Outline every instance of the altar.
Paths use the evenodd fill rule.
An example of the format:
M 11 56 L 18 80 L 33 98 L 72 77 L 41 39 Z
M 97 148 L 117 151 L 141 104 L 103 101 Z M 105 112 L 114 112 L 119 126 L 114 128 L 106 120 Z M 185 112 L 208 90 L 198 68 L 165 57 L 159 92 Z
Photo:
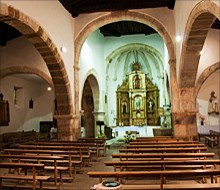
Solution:
M 136 132 L 137 135 L 138 133 L 138 136 L 143 137 L 151 137 L 155 136 L 153 134 L 153 128 L 161 128 L 161 126 L 117 126 L 115 127 L 114 127 L 112 131 L 115 135 L 116 138 L 124 138 L 124 135 L 126 135 L 126 132 L 129 131 Z

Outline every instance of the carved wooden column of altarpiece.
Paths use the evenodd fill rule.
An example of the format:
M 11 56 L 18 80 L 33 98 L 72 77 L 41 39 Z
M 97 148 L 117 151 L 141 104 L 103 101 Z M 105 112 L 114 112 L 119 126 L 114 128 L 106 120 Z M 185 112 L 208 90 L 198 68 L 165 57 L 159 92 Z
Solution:
M 151 80 L 147 77 L 145 73 L 140 70 L 140 65 L 136 62 L 132 67 L 132 72 L 128 74 L 124 81 L 123 81 L 122 85 L 119 85 L 116 94 L 117 102 L 116 100 L 117 106 L 117 117 L 116 124 L 120 126 L 128 126 L 135 125 L 133 126 L 152 125 L 159 125 L 159 117 L 157 111 L 159 107 L 159 91 L 156 85 L 153 84 Z

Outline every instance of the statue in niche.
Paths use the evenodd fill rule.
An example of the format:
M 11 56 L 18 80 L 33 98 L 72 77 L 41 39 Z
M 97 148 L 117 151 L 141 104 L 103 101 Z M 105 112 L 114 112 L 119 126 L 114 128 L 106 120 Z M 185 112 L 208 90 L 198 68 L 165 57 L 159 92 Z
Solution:
M 153 110 L 154 102 L 150 99 L 148 103 L 148 109 L 151 113 Z
M 141 104 L 141 100 L 140 96 L 137 96 L 135 99 L 136 110 L 140 110 Z
M 2 98 L 5 96 L 1 93 L 0 94 L 0 126 L 8 126 L 10 121 L 9 109 L 9 105 L 8 101 L 6 101 Z
M 219 114 L 218 105 L 218 103 L 217 96 L 216 96 L 214 91 L 212 91 L 210 95 L 208 107 L 208 114 L 213 114 L 211 113 Z
M 123 102 L 122 107 L 123 114 L 126 114 L 127 110 L 127 103 L 125 102 Z
M 140 87 L 140 79 L 139 75 L 135 75 L 133 82 L 134 88 L 135 89 L 139 89 Z

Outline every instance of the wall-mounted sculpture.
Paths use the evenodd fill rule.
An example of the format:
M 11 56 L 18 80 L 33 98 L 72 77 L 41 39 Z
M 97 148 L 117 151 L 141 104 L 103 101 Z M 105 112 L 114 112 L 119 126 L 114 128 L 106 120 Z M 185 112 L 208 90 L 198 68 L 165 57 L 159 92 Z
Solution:
M 216 96 L 214 91 L 212 91 L 210 95 L 208 109 L 208 114 L 219 114 L 218 101 L 217 96 Z
M 9 106 L 9 102 L 5 100 L 4 101 L 4 96 L 1 92 L 0 94 L 0 126 L 8 126 L 10 121 Z

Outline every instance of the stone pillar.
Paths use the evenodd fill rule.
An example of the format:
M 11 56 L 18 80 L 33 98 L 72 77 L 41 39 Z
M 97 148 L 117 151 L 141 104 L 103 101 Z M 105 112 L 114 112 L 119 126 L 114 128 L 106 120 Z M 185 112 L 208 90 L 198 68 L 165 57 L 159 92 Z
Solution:
M 183 88 L 179 90 L 179 103 L 180 109 L 178 109 L 172 113 L 172 119 L 173 123 L 174 135 L 176 137 L 182 137 L 186 139 L 187 140 L 196 140 L 197 138 L 197 130 L 196 117 L 196 113 L 197 113 L 195 100 L 194 95 L 194 89 L 192 88 Z
M 196 113 L 197 113 L 196 106 L 196 100 L 194 88 L 179 88 L 177 83 L 176 66 L 176 62 L 175 60 L 171 60 L 169 61 L 170 67 L 171 78 L 170 80 L 172 96 L 171 98 L 172 102 L 172 110 L 171 117 L 172 121 L 173 133 L 174 137 L 182 137 L 189 140 L 196 139 L 197 139 L 197 134 Z
M 79 117 L 74 117 L 70 115 L 54 115 L 54 117 L 57 121 L 58 131 L 58 140 L 67 141 L 73 140 L 77 140 L 81 133 L 80 126 Z
M 100 120 L 98 121 L 102 121 L 106 122 L 104 120 L 105 112 L 101 111 L 95 111 L 93 112 L 95 120 L 94 123 L 95 121 L 95 126 L 94 124 L 95 128 L 95 135 L 96 137 L 99 131 L 100 133 L 100 129 L 98 125 L 97 127 L 96 121 Z M 102 133 L 104 133 L 104 126 L 102 126 L 101 131 L 102 129 Z
M 79 70 L 80 70 L 77 64 L 76 65 L 76 61 L 74 61 L 75 63 L 74 68 L 73 66 L 74 72 L 74 89 L 73 112 L 75 114 L 72 119 L 70 126 L 71 136 L 72 139 L 70 140 L 77 140 L 80 136 L 81 138 L 81 115 L 79 107 L 79 75 Z

